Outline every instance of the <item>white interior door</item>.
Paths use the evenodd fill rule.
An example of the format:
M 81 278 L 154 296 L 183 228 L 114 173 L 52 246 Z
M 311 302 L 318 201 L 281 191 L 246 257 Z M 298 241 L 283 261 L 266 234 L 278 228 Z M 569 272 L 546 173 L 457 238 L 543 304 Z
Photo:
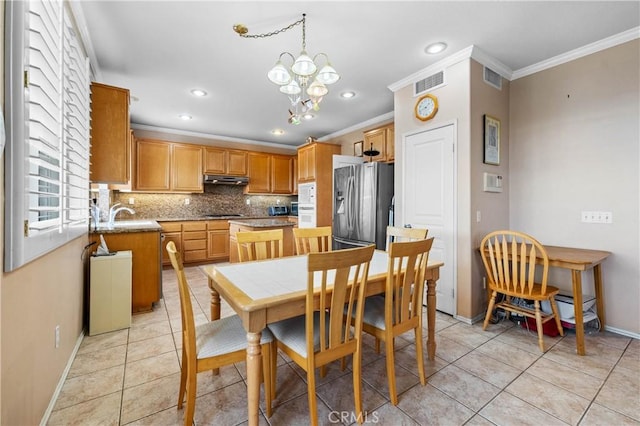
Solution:
M 402 196 L 403 203 L 402 216 L 403 222 L 400 226 L 410 225 L 415 228 L 428 228 L 428 237 L 434 237 L 434 243 L 430 252 L 430 259 L 439 260 L 444 262 L 436 288 L 438 310 L 455 315 L 455 279 L 456 275 L 455 238 L 455 184 L 454 125 L 446 126 L 406 136 L 403 149 Z

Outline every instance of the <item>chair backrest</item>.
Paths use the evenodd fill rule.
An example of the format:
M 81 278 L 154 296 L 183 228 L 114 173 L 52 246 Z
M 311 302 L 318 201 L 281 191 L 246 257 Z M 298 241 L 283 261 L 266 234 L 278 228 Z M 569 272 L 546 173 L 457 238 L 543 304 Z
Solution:
M 299 255 L 311 253 L 326 252 L 332 250 L 331 244 L 332 232 L 331 226 L 324 226 L 326 227 L 304 228 L 293 228 L 293 233 L 295 241 L 296 253 Z
M 236 233 L 236 238 L 239 258 L 240 262 L 278 258 L 283 256 L 283 229 L 272 229 L 261 231 L 244 231 Z
M 166 244 L 166 248 L 173 267 L 177 275 L 181 309 L 182 329 L 182 344 L 187 357 L 194 362 L 197 355 L 195 351 L 195 325 L 190 294 L 188 284 L 185 273 L 181 255 L 177 250 L 174 242 L 170 241 Z
M 389 226 L 388 225 L 386 234 L 387 238 L 385 249 L 387 252 L 391 243 L 396 242 L 402 242 L 419 240 L 427 238 L 428 229 L 418 228 L 409 228 Z
M 483 239 L 481 243 L 481 254 L 490 287 L 496 289 L 525 296 L 531 294 L 535 282 L 536 263 L 540 262 L 542 270 L 541 280 L 536 283 L 541 284 L 543 294 L 546 290 L 549 260 L 545 249 L 535 238 L 522 232 L 506 230 L 490 232 Z
M 368 276 L 369 266 L 375 247 L 371 245 L 365 247 L 318 253 L 312 253 L 308 255 L 308 282 L 306 304 L 306 332 L 307 354 L 323 353 L 324 360 L 340 358 L 356 350 L 362 331 L 362 319 L 364 303 L 364 292 Z M 314 349 L 314 320 L 319 321 L 315 329 L 319 330 L 319 335 L 315 340 L 320 342 L 319 350 Z M 355 311 L 355 321 L 353 330 L 349 325 Z M 319 295 L 319 302 L 314 301 Z
M 420 322 L 422 310 L 425 275 L 429 252 L 432 246 L 434 237 L 427 239 L 419 239 L 415 241 L 395 242 L 390 244 L 387 277 L 385 292 L 385 323 L 396 326 L 406 323 L 410 326 L 416 325 L 409 322 Z

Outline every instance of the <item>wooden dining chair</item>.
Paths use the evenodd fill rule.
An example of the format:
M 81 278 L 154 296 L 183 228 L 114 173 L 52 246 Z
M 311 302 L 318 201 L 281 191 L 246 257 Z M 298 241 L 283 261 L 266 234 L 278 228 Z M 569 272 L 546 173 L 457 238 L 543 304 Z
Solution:
M 544 353 L 543 330 L 543 324 L 548 321 L 555 320 L 558 332 L 564 336 L 555 298 L 560 289 L 547 284 L 549 261 L 545 248 L 535 238 L 522 232 L 506 230 L 492 232 L 485 236 L 481 243 L 481 255 L 486 272 L 489 289 L 491 293 L 487 311 L 483 325 L 483 331 L 487 326 L 494 308 L 504 309 L 507 313 L 512 312 L 531 318 L 535 318 L 538 336 L 539 349 Z M 514 298 L 532 300 L 534 304 L 534 309 L 512 303 Z M 550 304 L 552 313 L 548 314 L 540 310 L 540 302 L 547 300 Z M 540 280 L 535 280 L 537 258 L 541 260 Z M 496 303 L 497 294 L 505 295 L 504 300 Z
M 334 361 L 350 355 L 353 357 L 353 379 L 355 410 L 358 422 L 362 423 L 363 419 L 361 389 L 361 333 L 364 292 L 368 276 L 369 266 L 375 247 L 371 245 L 366 247 L 319 253 L 308 254 L 308 271 L 305 315 L 270 324 L 269 327 L 277 340 L 279 348 L 307 373 L 308 397 L 310 422 L 313 426 L 318 424 L 317 412 L 315 370 Z M 349 327 L 349 319 L 353 317 L 353 327 Z
M 386 365 L 390 397 L 392 404 L 396 406 L 398 402 L 395 375 L 395 360 L 394 343 L 395 337 L 413 329 L 414 333 L 416 350 L 416 357 L 420 382 L 424 387 L 426 383 L 423 356 L 422 319 L 422 305 L 426 268 L 429 254 L 434 238 L 403 242 L 394 242 L 390 244 L 388 254 L 389 258 L 384 297 L 380 296 L 367 297 L 364 308 L 362 329 L 376 338 L 385 342 Z
M 428 229 L 420 228 L 409 228 L 403 227 L 387 226 L 386 237 L 387 235 L 385 250 L 388 252 L 389 246 L 392 242 L 396 242 L 413 241 L 427 238 Z
M 192 426 L 195 410 L 197 373 L 217 369 L 221 367 L 246 360 L 247 339 L 245 330 L 239 317 L 235 315 L 226 317 L 196 326 L 195 324 L 189 288 L 185 273 L 181 255 L 177 250 L 174 242 L 170 241 L 166 246 L 172 265 L 177 274 L 181 309 L 182 327 L 182 344 L 181 375 L 177 408 L 182 409 L 186 393 L 186 408 L 184 416 L 184 426 Z M 272 369 L 271 357 L 274 352 L 275 342 L 270 330 L 264 330 L 261 339 L 263 358 L 263 375 L 267 416 L 271 417 L 273 396 L 272 391 L 275 387 L 275 373 Z
M 278 258 L 283 257 L 283 236 L 284 234 L 282 229 L 271 229 L 262 231 L 244 231 L 236 233 L 236 238 L 239 258 L 240 262 Z
M 304 228 L 294 228 L 293 233 L 295 241 L 296 253 L 299 255 L 312 253 L 332 251 L 331 241 L 332 243 L 332 230 L 331 226 L 324 226 L 326 227 Z

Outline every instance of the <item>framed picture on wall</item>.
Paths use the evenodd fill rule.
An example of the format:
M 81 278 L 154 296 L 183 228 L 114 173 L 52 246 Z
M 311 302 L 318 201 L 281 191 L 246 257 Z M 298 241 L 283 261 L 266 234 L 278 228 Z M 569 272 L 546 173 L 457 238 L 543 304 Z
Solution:
M 483 162 L 486 164 L 496 165 L 500 165 L 500 122 L 498 119 L 488 115 L 484 115 L 484 158 Z
M 359 141 L 354 143 L 354 156 L 362 157 L 363 155 L 363 141 Z

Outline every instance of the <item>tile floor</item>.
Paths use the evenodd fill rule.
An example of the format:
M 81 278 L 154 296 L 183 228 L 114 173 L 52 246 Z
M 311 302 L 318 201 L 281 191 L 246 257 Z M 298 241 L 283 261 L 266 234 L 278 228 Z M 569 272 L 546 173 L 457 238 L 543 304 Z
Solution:
M 545 338 L 545 345 L 552 347 L 544 354 L 539 353 L 536 336 L 508 321 L 493 325 L 483 332 L 480 324 L 467 325 L 439 312 L 436 320 L 437 354 L 435 361 L 425 360 L 429 384 L 420 387 L 415 363 L 413 338 L 410 333 L 396 340 L 396 369 L 399 403 L 395 408 L 388 399 L 384 352 L 375 354 L 372 338 L 366 337 L 363 355 L 363 397 L 367 423 L 386 425 L 559 425 L 640 425 L 640 341 L 607 332 L 599 333 L 591 329 L 586 337 L 587 357 L 575 355 L 575 334 L 568 332 L 564 338 Z M 179 298 L 174 270 L 164 270 L 164 298 L 153 312 L 134 316 L 131 328 L 84 338 L 48 422 L 49 425 L 180 425 L 184 411 L 176 409 L 181 342 Z M 245 367 L 242 363 L 221 369 L 219 376 L 206 372 L 199 375 L 195 419 L 196 425 L 234 425 L 247 423 Z M 306 386 L 303 371 L 280 355 L 277 376 L 277 397 L 271 419 L 261 415 L 261 425 L 308 425 Z M 332 365 L 324 378 L 318 380 L 319 424 L 352 424 L 353 403 L 351 373 Z M 197 322 L 208 321 L 210 295 L 205 275 L 196 267 L 187 268 Z M 222 316 L 233 313 L 227 306 Z

